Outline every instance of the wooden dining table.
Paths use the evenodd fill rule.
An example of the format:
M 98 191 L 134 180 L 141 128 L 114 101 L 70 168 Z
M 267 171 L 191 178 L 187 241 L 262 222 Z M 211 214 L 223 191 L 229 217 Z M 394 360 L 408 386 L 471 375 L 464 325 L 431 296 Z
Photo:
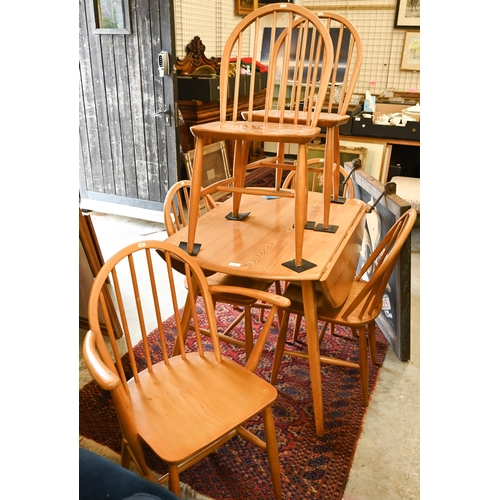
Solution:
M 248 195 L 242 194 L 241 209 L 250 214 L 243 220 L 233 220 L 225 217 L 232 211 L 232 199 L 227 200 L 199 218 L 194 239 L 197 250 L 195 258 L 202 269 L 234 275 L 274 281 L 295 282 L 301 284 L 304 304 L 307 342 L 316 433 L 318 437 L 324 436 L 324 417 L 319 356 L 319 343 L 316 292 L 316 286 L 320 286 L 323 292 L 333 307 L 338 307 L 346 300 L 354 278 L 360 254 L 367 205 L 362 200 L 348 199 L 342 204 L 330 203 L 330 220 L 337 228 L 335 232 L 306 230 L 304 235 L 303 256 L 307 264 L 301 269 L 288 265 L 295 257 L 294 198 Z M 307 210 L 308 227 L 312 228 L 323 219 L 324 198 L 321 193 L 309 192 Z M 187 249 L 188 226 L 168 238 L 169 242 Z

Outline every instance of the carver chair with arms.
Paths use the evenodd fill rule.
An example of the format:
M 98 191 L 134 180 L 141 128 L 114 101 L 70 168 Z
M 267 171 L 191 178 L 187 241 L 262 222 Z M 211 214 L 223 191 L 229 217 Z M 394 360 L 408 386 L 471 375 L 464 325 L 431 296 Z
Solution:
M 224 341 L 245 348 L 247 360 L 253 348 L 253 331 L 251 311 L 252 307 L 260 308 L 262 312 L 270 306 L 261 302 L 250 296 L 212 293 L 215 303 L 219 302 L 243 307 L 243 310 L 226 329 L 225 331 L 219 334 L 219 338 Z M 187 222 L 187 217 L 185 208 L 194 209 L 190 204 L 191 180 L 181 180 L 172 185 L 167 194 L 164 204 L 164 217 L 167 234 L 171 236 L 185 226 Z M 254 290 L 267 291 L 274 282 L 270 280 L 261 280 L 212 272 L 203 270 L 209 285 L 216 285 L 235 286 L 254 289 Z M 230 332 L 244 319 L 245 337 L 245 343 L 230 336 Z M 209 211 L 216 206 L 215 202 L 209 194 L 204 194 L 198 215 L 204 210 Z M 183 272 L 183 266 L 179 267 L 178 271 Z M 260 318 L 263 322 L 262 313 Z
M 143 477 L 162 484 L 168 481 L 168 488 L 180 497 L 180 473 L 237 435 L 249 441 L 267 452 L 273 492 L 276 499 L 281 499 L 280 471 L 277 444 L 271 407 L 277 396 L 276 389 L 255 373 L 277 306 L 287 307 L 289 300 L 275 294 L 237 287 L 209 286 L 203 272 L 194 259 L 181 249 L 165 241 L 140 241 L 120 250 L 105 263 L 95 279 L 89 297 L 89 330 L 84 340 L 83 353 L 87 367 L 100 387 L 110 392 L 122 432 L 121 464 L 127 469 L 132 459 Z M 264 300 L 271 305 L 271 311 L 245 367 L 221 354 L 212 293 L 252 296 L 257 300 Z M 108 286 L 112 287 L 124 336 L 119 341 L 115 338 L 107 304 L 103 291 Z M 146 462 L 148 448 L 167 465 L 165 474 L 157 479 Z M 185 348 L 184 341 L 179 342 L 180 355 L 171 355 L 176 336 L 187 336 L 187 325 L 192 318 L 195 332 L 190 349 Z M 245 428 L 245 422 L 262 414 L 265 442 Z M 184 264 L 189 293 L 183 309 L 186 288 L 174 280 L 173 261 Z M 201 319 L 197 308 L 201 302 L 211 339 L 202 335 L 199 328 Z M 99 317 L 101 312 L 108 333 L 105 339 Z M 170 317 L 175 324 L 169 328 L 163 321 Z M 142 347 L 132 347 L 137 339 L 142 339 Z M 128 284 L 133 286 L 133 295 L 127 296 Z M 157 337 L 147 333 L 157 327 Z M 159 258 L 157 251 L 164 252 L 165 260 Z
M 401 216 L 387 233 L 356 275 L 347 299 L 341 306 L 333 307 L 319 286 L 316 290 L 317 310 L 318 320 L 327 323 L 349 327 L 359 346 L 359 362 L 348 361 L 324 355 L 319 357 L 321 362 L 352 368 L 359 369 L 363 404 L 368 406 L 368 365 L 367 332 L 371 359 L 373 363 L 376 358 L 375 321 L 382 309 L 384 294 L 402 248 L 408 237 L 415 222 L 417 213 L 414 209 L 410 209 Z M 308 357 L 306 352 L 285 350 L 287 327 L 290 314 L 304 315 L 304 310 L 301 289 L 292 283 L 284 291 L 284 296 L 291 300 L 291 306 L 285 308 L 277 343 L 271 378 L 271 383 L 276 383 L 283 354 L 304 358 Z
M 192 203 L 197 207 L 200 195 L 218 190 L 232 192 L 232 211 L 226 216 L 229 220 L 241 221 L 249 214 L 239 210 L 243 193 L 261 196 L 270 194 L 295 198 L 295 257 L 293 265 L 300 269 L 303 265 L 303 248 L 304 230 L 307 220 L 307 157 L 306 146 L 322 131 L 317 125 L 321 109 L 317 104 L 325 102 L 330 76 L 329 71 L 321 72 L 320 67 L 331 68 L 333 63 L 333 49 L 329 33 L 319 18 L 306 8 L 290 3 L 275 3 L 257 9 L 245 17 L 230 34 L 224 48 L 220 65 L 220 121 L 200 124 L 190 127 L 196 141 L 192 180 Z M 298 149 L 297 170 L 297 189 L 292 193 L 278 189 L 274 190 L 244 186 L 250 144 L 255 141 L 296 144 Z M 209 141 L 231 140 L 234 144 L 233 174 L 230 178 L 202 187 L 201 181 L 203 168 L 203 148 Z M 259 83 L 256 61 L 261 58 L 262 32 L 265 28 L 269 37 L 269 52 L 265 104 L 264 112 L 257 117 L 252 100 Z M 241 73 L 243 59 L 251 59 L 248 91 L 249 99 L 248 109 L 242 110 L 238 103 L 238 90 L 230 98 L 229 88 L 240 89 L 244 77 Z M 187 253 L 194 254 L 197 216 L 194 211 L 189 214 Z M 228 102 L 232 99 L 233 115 L 227 116 Z M 245 111 L 245 120 L 240 119 L 241 111 Z M 281 169 L 280 165 L 273 164 L 274 168 Z M 291 108 L 293 117 L 289 116 Z

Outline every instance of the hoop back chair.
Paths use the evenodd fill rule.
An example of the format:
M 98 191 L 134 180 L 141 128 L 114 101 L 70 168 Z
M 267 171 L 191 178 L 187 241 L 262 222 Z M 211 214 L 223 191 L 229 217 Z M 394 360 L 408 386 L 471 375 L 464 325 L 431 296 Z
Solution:
M 325 177 L 324 194 L 325 192 L 323 227 L 329 228 L 329 216 L 328 203 L 329 197 L 333 194 L 334 200 L 338 199 L 340 176 L 340 158 L 339 127 L 347 122 L 350 118 L 347 112 L 359 74 L 362 62 L 363 50 L 361 39 L 358 32 L 352 23 L 341 15 L 331 12 L 317 12 L 316 14 L 322 21 L 330 34 L 334 50 L 334 60 L 330 75 L 330 88 L 319 117 L 317 124 L 325 133 L 325 150 L 324 161 Z M 285 144 L 279 142 L 276 157 L 258 160 L 250 164 L 249 168 L 255 168 L 259 166 L 269 166 L 273 163 L 285 167 L 284 162 Z M 280 185 L 282 169 L 277 170 L 276 186 Z M 293 118 L 292 109 L 285 116 L 285 121 L 290 122 Z M 263 116 L 263 111 L 258 111 L 254 114 L 255 120 Z M 305 114 L 299 113 L 299 124 L 305 118 Z M 270 116 L 276 120 L 277 116 L 275 113 Z M 244 118 L 248 115 L 243 113 Z
M 269 305 L 260 302 L 249 296 L 235 295 L 226 293 L 222 294 L 212 293 L 213 301 L 244 307 L 242 311 L 219 337 L 223 341 L 245 348 L 247 360 L 253 350 L 253 332 L 251 312 L 252 306 L 262 310 L 269 309 Z M 190 206 L 191 180 L 181 180 L 172 185 L 167 194 L 164 204 L 164 217 L 167 234 L 170 236 L 186 226 L 187 218 L 184 207 L 187 206 L 190 210 L 195 208 Z M 267 291 L 274 282 L 270 280 L 260 280 L 211 272 L 203 269 L 209 285 L 220 285 L 244 287 L 262 291 Z M 217 205 L 209 193 L 202 196 L 202 205 L 197 214 L 200 216 L 203 209 L 209 211 Z M 229 336 L 233 329 L 244 319 L 245 342 Z M 176 270 L 183 273 L 182 266 Z M 259 320 L 263 321 L 262 313 Z
M 409 236 L 416 219 L 417 214 L 414 209 L 410 209 L 401 216 L 387 233 L 356 275 L 348 297 L 344 304 L 336 308 L 332 307 L 319 286 L 316 291 L 318 320 L 332 325 L 336 324 L 349 327 L 352 331 L 353 337 L 358 339 L 359 349 L 359 362 L 348 361 L 324 355 L 320 356 L 320 362 L 346 367 L 359 369 L 363 404 L 368 406 L 368 359 L 366 335 L 368 331 L 370 355 L 373 364 L 376 358 L 375 320 L 381 312 L 384 293 L 403 246 Z M 283 354 L 304 358 L 308 357 L 306 352 L 284 350 L 289 317 L 291 313 L 295 313 L 300 318 L 304 313 L 301 288 L 292 283 L 286 289 L 283 295 L 291 300 L 291 306 L 285 308 L 277 343 L 271 378 L 271 384 L 276 382 Z
M 295 265 L 301 268 L 304 227 L 307 221 L 307 160 L 306 145 L 321 132 L 317 124 L 321 110 L 321 104 L 325 101 L 330 77 L 329 71 L 319 71 L 321 67 L 331 68 L 333 63 L 333 49 L 329 33 L 319 18 L 306 8 L 290 3 L 275 3 L 257 9 L 248 15 L 234 28 L 225 45 L 220 64 L 220 121 L 191 126 L 191 131 L 196 139 L 192 181 L 192 203 L 197 206 L 200 196 L 218 190 L 232 192 L 233 208 L 226 218 L 233 220 L 243 220 L 249 213 L 239 213 L 243 193 L 261 196 L 270 194 L 269 189 L 244 187 L 250 144 L 254 141 L 265 141 L 297 144 L 299 150 L 297 164 L 297 188 L 294 193 L 277 190 L 276 194 L 295 198 Z M 234 141 L 233 176 L 202 188 L 203 147 L 209 141 Z M 256 62 L 261 55 L 262 30 L 265 26 L 269 31 L 269 57 L 264 111 L 257 117 L 254 107 L 254 95 L 257 91 Z M 249 99 L 248 109 L 241 109 L 238 92 L 230 100 L 228 87 L 240 88 L 241 73 L 241 62 L 248 57 L 251 61 L 248 95 Z M 197 216 L 193 210 L 189 216 L 187 253 L 194 253 Z M 228 103 L 232 104 L 233 114 L 227 117 Z M 293 118 L 284 118 L 293 109 Z M 241 111 L 245 111 L 245 120 L 241 119 Z
M 309 184 L 310 190 L 314 191 L 318 190 L 323 191 L 325 186 L 324 177 L 325 174 L 323 166 L 323 159 L 315 158 L 308 161 L 308 169 L 310 180 Z M 339 166 L 340 179 L 339 194 L 346 199 L 350 198 L 354 198 L 355 191 L 353 182 L 351 178 L 348 178 L 348 173 L 343 167 Z M 287 176 L 283 182 L 282 189 L 295 189 L 295 172 L 293 169 Z M 322 166 L 313 166 L 319 164 Z M 347 179 L 345 183 L 343 181 Z
M 180 497 L 179 474 L 237 434 L 267 451 L 273 490 L 276 500 L 281 498 L 279 459 L 271 406 L 277 395 L 276 389 L 255 373 L 277 306 L 286 306 L 290 300 L 274 294 L 247 289 L 222 286 L 209 286 L 201 269 L 188 253 L 165 241 L 141 241 L 123 248 L 106 262 L 95 278 L 89 297 L 89 330 L 84 340 L 83 354 L 88 369 L 101 388 L 110 392 L 122 432 L 121 465 L 128 468 L 132 459 L 142 476 L 161 484 L 167 481 L 169 489 Z M 272 311 L 245 366 L 221 355 L 212 293 L 240 294 L 269 302 Z M 113 327 L 104 294 L 108 279 L 111 284 L 124 333 L 124 340 L 118 341 L 111 334 L 104 338 L 98 315 L 101 310 L 110 333 Z M 195 337 L 193 351 L 189 352 L 180 341 L 180 355 L 172 356 L 173 341 L 167 336 L 185 336 L 190 318 L 194 318 Z M 146 462 L 143 443 L 168 465 L 168 472 L 156 480 Z M 183 284 L 175 284 L 173 260 L 184 266 L 190 292 L 185 307 L 181 307 L 186 290 Z M 261 413 L 264 421 L 265 442 L 244 427 L 246 421 Z M 202 336 L 196 305 L 202 300 L 211 339 Z M 148 334 L 149 328 L 159 328 L 158 346 Z M 175 326 L 168 332 L 162 323 L 168 317 L 174 317 Z M 133 343 L 142 338 L 143 349 L 133 349 Z M 126 283 L 132 286 L 134 292 L 127 295 Z M 128 365 L 121 357 L 124 352 L 128 353 Z M 164 252 L 165 260 L 158 258 L 157 251 Z

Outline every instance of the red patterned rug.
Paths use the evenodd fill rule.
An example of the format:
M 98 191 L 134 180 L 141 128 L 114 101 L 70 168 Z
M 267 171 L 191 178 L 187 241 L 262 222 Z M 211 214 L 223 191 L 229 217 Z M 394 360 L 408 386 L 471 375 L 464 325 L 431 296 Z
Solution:
M 298 500 L 312 499 L 341 500 L 361 430 L 365 409 L 362 404 L 357 370 L 322 364 L 323 393 L 325 416 L 325 437 L 317 438 L 315 431 L 309 373 L 307 361 L 284 356 L 276 386 L 280 395 L 273 406 L 278 442 L 282 475 L 283 499 Z M 215 499 L 273 499 L 265 452 L 236 436 L 209 456 L 180 475 L 180 480 L 198 492 Z M 120 453 L 120 431 L 109 393 L 102 391 L 93 380 L 82 388 L 79 393 L 80 435 L 102 444 Z M 330 353 L 347 360 L 357 360 L 357 344 L 346 334 L 347 330 L 336 326 L 334 335 L 326 334 L 321 346 L 322 354 Z M 278 328 L 275 320 L 257 373 L 269 381 Z M 237 313 L 229 306 L 220 304 L 217 313 L 222 328 L 228 326 Z M 221 343 L 225 355 L 243 364 L 245 355 L 241 348 Z M 382 363 L 387 347 L 387 341 L 377 327 L 377 363 Z M 159 473 L 166 473 L 166 466 L 147 450 L 147 460 L 151 468 Z M 370 363 L 369 377 L 371 394 L 377 379 L 379 367 Z M 263 436 L 263 426 L 260 418 L 255 418 L 248 428 Z M 172 320 L 164 321 L 164 331 L 168 341 L 173 345 Z M 303 323 L 295 347 L 303 348 L 306 338 Z M 262 325 L 258 320 L 258 312 L 254 311 L 254 329 L 257 336 Z M 159 344 L 159 333 L 157 329 L 149 334 L 150 341 Z M 291 343 L 293 336 L 293 319 L 289 327 L 288 338 Z M 233 333 L 243 339 L 243 324 Z M 191 349 L 195 341 L 190 337 L 188 344 Z M 134 349 L 142 350 L 141 341 Z
M 247 171 L 245 179 L 245 187 L 275 187 L 275 181 L 276 169 L 267 167 L 260 167 L 255 169 Z M 284 170 L 282 176 L 282 180 L 285 179 L 289 172 L 288 170 Z

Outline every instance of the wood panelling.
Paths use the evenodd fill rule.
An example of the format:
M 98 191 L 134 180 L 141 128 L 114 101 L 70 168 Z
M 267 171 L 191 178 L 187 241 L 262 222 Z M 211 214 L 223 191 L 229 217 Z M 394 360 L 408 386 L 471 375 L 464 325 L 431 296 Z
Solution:
M 175 100 L 176 93 L 172 76 L 159 77 L 157 59 L 160 51 L 165 50 L 172 53 L 172 45 L 170 24 L 171 16 L 171 3 L 158 0 L 130 0 L 130 14 L 131 34 L 94 34 L 94 8 L 92 0 L 80 0 L 80 90 L 80 193 L 82 201 L 88 199 L 128 205 L 160 211 L 169 186 L 176 182 L 178 177 L 178 167 L 181 163 L 176 129 L 177 115 Z M 164 109 L 170 109 L 172 118 L 169 125 L 163 113 Z M 165 95 L 170 96 L 169 101 L 165 104 Z

